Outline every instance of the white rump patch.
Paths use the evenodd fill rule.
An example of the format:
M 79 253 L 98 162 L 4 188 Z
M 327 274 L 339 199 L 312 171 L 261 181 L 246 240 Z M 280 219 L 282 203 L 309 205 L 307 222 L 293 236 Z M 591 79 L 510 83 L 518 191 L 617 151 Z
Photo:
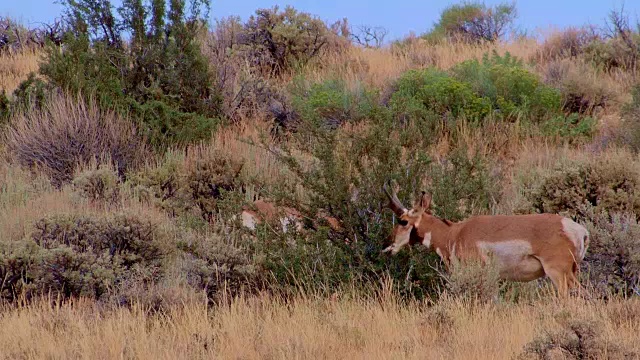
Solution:
M 258 222 L 255 215 L 247 211 L 243 211 L 241 215 L 242 219 L 242 225 L 251 230 L 255 230 L 257 226 Z
M 582 261 L 585 257 L 588 245 L 588 239 L 589 235 L 587 229 L 583 226 L 577 223 L 572 220 L 567 218 L 563 218 L 562 221 L 563 231 L 566 235 L 573 243 L 575 247 L 576 253 L 578 257 L 577 261 Z
M 501 277 L 517 281 L 529 281 L 545 275 L 541 263 L 533 255 L 533 250 L 531 245 L 528 241 L 515 239 L 506 241 L 494 242 L 478 242 L 477 246 L 482 258 L 486 263 L 489 259 L 489 255 L 492 255 L 495 263 L 498 267 Z
M 432 236 L 431 232 L 429 232 L 424 235 L 424 237 L 422 243 L 425 247 L 430 248 L 431 246 L 431 242 Z

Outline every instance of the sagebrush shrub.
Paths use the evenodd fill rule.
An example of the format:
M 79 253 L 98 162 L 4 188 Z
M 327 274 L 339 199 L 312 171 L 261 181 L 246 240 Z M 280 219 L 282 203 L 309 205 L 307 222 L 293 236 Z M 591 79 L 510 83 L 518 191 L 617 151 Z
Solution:
M 476 2 L 467 2 L 462 4 L 455 4 L 448 7 L 443 10 L 438 21 L 430 32 L 423 35 L 424 38 L 430 41 L 438 41 L 443 39 L 456 40 L 473 43 L 485 41 L 493 42 L 498 40 L 503 37 L 508 29 L 515 19 L 517 14 L 515 5 L 504 3 L 498 4 L 492 7 L 487 7 L 484 3 Z
M 538 336 L 524 347 L 523 351 L 518 355 L 517 359 L 600 359 L 604 358 L 613 359 L 628 359 L 637 357 L 639 355 L 630 349 L 611 342 L 601 335 L 600 329 L 603 325 L 600 321 L 589 318 L 579 318 L 568 320 L 560 320 L 562 326 L 559 330 L 548 332 Z
M 591 237 L 589 248 L 583 266 L 584 275 L 590 282 L 597 294 L 602 296 L 617 295 L 629 296 L 634 295 L 640 295 L 640 226 L 634 214 L 606 213 L 595 213 L 590 211 L 586 225 Z
M 493 260 L 486 263 L 479 261 L 470 261 L 462 262 L 457 260 L 452 262 L 448 272 L 445 276 L 446 289 L 449 294 L 455 297 L 470 301 L 489 302 L 497 300 L 500 292 L 500 276 L 498 268 Z
M 99 299 L 119 283 L 130 278 L 143 279 L 152 282 L 160 278 L 164 270 L 165 260 L 171 249 L 167 246 L 167 235 L 157 228 L 157 225 L 130 215 L 118 215 L 110 217 L 100 218 L 84 216 L 55 216 L 41 219 L 34 224 L 34 229 L 29 239 L 18 242 L 1 243 L 0 257 L 2 275 L 7 281 L 3 282 L 0 293 L 4 299 L 13 300 L 22 293 L 29 297 L 46 294 L 51 291 L 59 293 L 66 297 L 77 296 L 87 296 Z
M 242 185 L 241 171 L 244 164 L 216 152 L 212 153 L 200 152 L 200 158 L 182 159 L 171 154 L 167 155 L 165 159 L 159 166 L 142 170 L 132 176 L 128 183 L 142 200 L 149 201 L 174 216 L 194 214 L 207 221 L 211 220 L 213 216 L 219 212 L 221 205 L 227 194 L 240 189 Z M 197 153 L 197 149 L 192 150 Z
M 83 197 L 95 202 L 109 204 L 117 202 L 120 194 L 120 180 L 116 171 L 110 167 L 105 165 L 101 165 L 96 168 L 83 171 L 75 176 L 72 183 L 76 191 Z
M 640 85 L 636 85 L 632 90 L 632 101 L 624 107 L 622 113 L 623 119 L 623 123 L 622 125 L 623 129 L 620 136 L 623 143 L 627 145 L 635 152 L 640 152 Z
M 536 52 L 534 59 L 540 62 L 547 61 L 551 61 L 568 58 L 574 59 L 583 54 L 588 46 L 595 41 L 600 41 L 600 37 L 594 28 L 585 26 L 579 28 L 569 27 L 548 37 Z
M 548 175 L 536 189 L 529 194 L 533 209 L 538 212 L 559 213 L 582 219 L 586 218 L 585 207 L 592 207 L 596 213 L 603 212 L 629 212 L 640 213 L 640 193 L 639 189 L 640 174 L 623 159 L 600 159 L 591 163 L 570 164 L 557 169 Z
M 150 152 L 134 125 L 112 112 L 100 111 L 94 101 L 85 102 L 76 97 L 53 96 L 42 110 L 34 110 L 18 115 L 12 119 L 7 131 L 7 151 L 20 165 L 33 169 L 38 169 L 47 175 L 56 187 L 71 182 L 75 169 L 92 161 L 107 158 L 112 162 L 120 177 L 124 177 L 126 173 L 140 165 L 148 158 Z
M 248 62 L 258 67 L 264 72 L 268 74 L 278 75 L 296 66 L 303 65 L 322 54 L 327 47 L 335 51 L 345 47 L 349 44 L 348 40 L 339 36 L 326 25 L 322 20 L 307 13 L 298 11 L 292 7 L 288 6 L 282 11 L 276 6 L 268 9 L 258 9 L 248 20 L 244 25 L 238 43 L 237 49 Z
M 243 248 L 239 246 L 238 241 L 228 241 L 232 238 L 239 238 L 239 234 L 235 233 L 230 237 L 226 234 L 213 233 L 206 236 L 195 235 L 183 238 L 178 243 L 178 248 L 181 252 L 180 270 L 189 285 L 198 290 L 205 290 L 209 298 L 213 300 L 218 299 L 222 296 L 234 296 L 243 291 L 250 292 L 260 289 L 266 277 L 260 266 L 251 256 L 251 252 L 247 247 Z

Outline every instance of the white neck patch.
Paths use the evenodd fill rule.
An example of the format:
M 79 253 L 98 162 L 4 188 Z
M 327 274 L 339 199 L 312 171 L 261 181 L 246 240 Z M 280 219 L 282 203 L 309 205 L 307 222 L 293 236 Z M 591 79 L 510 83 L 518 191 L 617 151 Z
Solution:
M 431 232 L 427 232 L 429 233 L 425 233 L 422 243 L 425 247 L 430 248 L 431 244 L 431 239 L 432 237 Z

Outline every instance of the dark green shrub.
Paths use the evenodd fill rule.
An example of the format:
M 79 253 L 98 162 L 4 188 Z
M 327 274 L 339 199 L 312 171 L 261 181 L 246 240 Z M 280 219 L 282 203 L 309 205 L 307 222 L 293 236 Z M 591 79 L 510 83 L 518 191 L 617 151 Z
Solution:
M 451 221 L 459 221 L 471 215 L 488 210 L 495 201 L 497 190 L 494 184 L 496 179 L 489 177 L 488 164 L 479 157 L 470 158 L 461 150 L 457 150 L 441 163 L 431 165 L 428 173 L 431 180 L 430 188 L 433 199 L 433 205 L 439 215 Z
M 303 210 L 306 218 L 314 219 L 320 211 L 341 220 L 343 231 L 311 230 L 305 234 L 283 234 L 277 238 L 270 233 L 258 234 L 256 254 L 263 260 L 263 266 L 274 274 L 274 283 L 284 287 L 303 286 L 323 290 L 353 283 L 362 285 L 365 289 L 376 284 L 381 277 L 389 275 L 403 295 L 423 297 L 433 295 L 441 280 L 432 267 L 439 262 L 435 254 L 428 255 L 418 247 L 400 253 L 394 258 L 381 253 L 387 241 L 393 221 L 392 212 L 383 208 L 388 201 L 381 189 L 386 179 L 395 178 L 402 187 L 400 197 L 406 199 L 412 194 L 429 186 L 449 216 L 465 216 L 471 213 L 487 211 L 488 204 L 486 182 L 478 179 L 487 178 L 483 167 L 474 159 L 451 158 L 451 167 L 440 169 L 420 150 L 430 145 L 431 137 L 422 136 L 422 123 L 411 121 L 400 125 L 391 117 L 379 113 L 366 127 L 355 132 L 335 131 L 323 127 L 303 126 L 296 137 L 305 147 L 305 157 L 312 156 L 314 161 L 302 161 L 286 151 L 280 157 L 293 172 L 299 176 L 300 184 L 305 190 L 305 203 L 310 204 Z M 436 207 L 436 213 L 443 215 L 440 208 Z M 311 144 L 305 141 L 309 138 L 315 139 Z
M 623 160 L 606 160 L 602 159 L 592 163 L 569 165 L 559 168 L 546 177 L 537 189 L 529 195 L 534 210 L 538 212 L 561 213 L 581 219 L 585 219 L 584 207 L 593 207 L 595 212 L 631 212 L 640 214 L 640 193 L 639 189 L 640 173 Z
M 591 240 L 582 270 L 584 275 L 590 282 L 597 294 L 602 296 L 617 295 L 629 296 L 634 295 L 640 295 L 640 226 L 634 214 L 626 214 L 614 213 L 609 215 L 605 213 L 598 214 L 589 210 L 588 214 L 589 220 L 585 223 L 590 233 Z
M 162 276 L 165 258 L 169 252 L 167 245 L 167 235 L 157 229 L 156 225 L 131 216 L 119 215 L 114 217 L 104 218 L 61 216 L 42 219 L 36 222 L 31 237 L 20 242 L 1 243 L 2 249 L 0 253 L 1 270 L 4 281 L 0 293 L 4 299 L 14 300 L 21 294 L 25 294 L 29 297 L 46 294 L 51 291 L 61 293 L 64 297 L 87 296 L 99 299 L 121 282 L 133 278 L 153 282 Z
M 193 0 L 187 10 L 184 0 L 171 1 L 167 10 L 164 0 L 148 0 L 145 5 L 142 0 L 125 0 L 117 10 L 116 16 L 108 0 L 79 0 L 66 2 L 67 9 L 66 18 L 70 29 L 64 36 L 64 52 L 57 46 L 48 47 L 45 60 L 40 67 L 40 72 L 49 83 L 65 90 L 86 95 L 95 95 L 102 107 L 128 114 L 141 124 L 148 134 L 148 139 L 158 147 L 202 139 L 210 133 L 220 113 L 220 96 L 213 88 L 213 75 L 209 69 L 207 60 L 201 53 L 197 39 L 207 15 L 200 12 L 208 7 L 208 1 Z M 130 35 L 130 40 L 125 44 L 125 34 Z
M 461 4 L 455 4 L 445 8 L 441 14 L 438 22 L 434 25 L 433 29 L 422 37 L 430 41 L 437 41 L 445 39 L 454 40 L 460 40 L 466 42 L 496 41 L 503 37 L 517 16 L 515 4 L 504 3 L 489 7 L 482 3 L 476 2 L 469 2 Z

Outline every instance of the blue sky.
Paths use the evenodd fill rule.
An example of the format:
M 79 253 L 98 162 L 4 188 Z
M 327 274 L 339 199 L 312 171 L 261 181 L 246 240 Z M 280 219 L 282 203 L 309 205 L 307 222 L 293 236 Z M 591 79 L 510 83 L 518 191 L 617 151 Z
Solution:
M 399 38 L 412 31 L 418 34 L 428 30 L 436 20 L 442 9 L 458 1 L 446 0 L 396 0 L 392 1 L 370 0 L 293 0 L 286 1 L 244 0 L 212 0 L 211 18 L 216 18 L 237 15 L 245 19 L 258 8 L 270 7 L 276 4 L 283 6 L 289 4 L 300 10 L 312 13 L 327 21 L 333 21 L 346 17 L 353 26 L 362 25 L 383 26 L 389 30 L 389 38 Z M 623 0 L 521 0 L 516 2 L 519 15 L 517 25 L 531 31 L 553 27 L 560 28 L 573 25 L 592 24 L 601 25 L 610 10 L 621 7 Z M 60 14 L 62 7 L 51 0 L 0 0 L 0 15 L 13 17 L 27 24 L 50 21 Z M 627 0 L 624 4 L 628 13 L 632 15 L 632 21 L 640 16 L 640 0 Z M 496 4 L 502 1 L 484 0 L 487 5 Z

